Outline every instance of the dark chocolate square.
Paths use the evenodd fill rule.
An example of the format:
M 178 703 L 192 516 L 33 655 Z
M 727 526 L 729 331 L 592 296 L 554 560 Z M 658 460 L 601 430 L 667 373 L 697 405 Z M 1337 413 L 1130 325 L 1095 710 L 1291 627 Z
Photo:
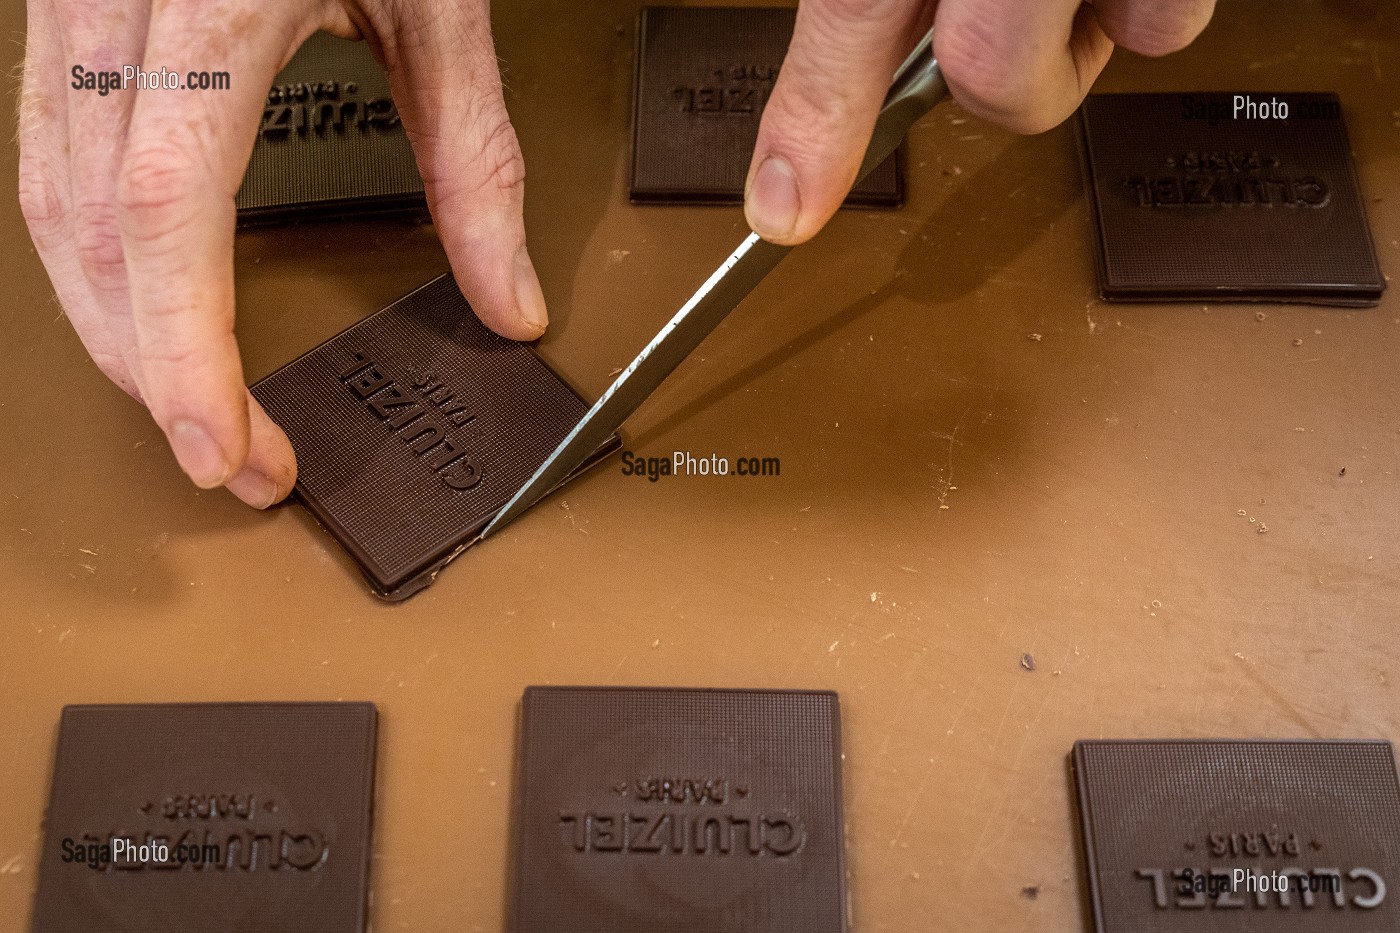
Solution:
M 1092 904 L 1098 933 L 1378 933 L 1400 929 L 1400 790 L 1392 746 L 1385 741 L 1099 741 L 1077 742 L 1073 756 Z M 1281 876 L 1286 891 L 1273 890 Z
M 589 408 L 527 345 L 501 338 L 481 324 L 449 274 L 433 280 L 251 386 L 253 394 L 288 435 L 298 460 L 297 496 L 356 559 L 378 594 L 388 599 L 403 599 L 432 582 L 439 570 L 466 547 L 563 440 Z M 580 469 L 585 469 L 619 446 L 616 437 Z
M 741 204 L 745 181 L 757 139 L 760 118 L 785 55 L 795 24 L 794 8 L 646 7 L 640 13 L 634 104 L 631 198 L 635 202 Z M 903 203 L 902 157 L 898 151 L 857 184 L 845 203 L 850 206 L 895 207 Z
M 31 931 L 38 933 L 356 933 L 365 930 L 377 713 L 370 703 L 216 703 L 208 704 L 68 706 L 62 715 Z
M 1092 94 L 1083 104 L 1080 120 L 1090 203 L 1097 227 L 1097 258 L 1102 295 L 1114 300 L 1266 300 L 1361 306 L 1375 304 L 1384 290 L 1338 98 L 1332 94 L 1203 94 Z M 1288 119 L 1234 118 L 1237 95 L 1278 115 L 1286 104 Z
M 510 929 L 517 933 L 841 933 L 846 927 L 838 699 L 831 692 L 691 689 L 531 687 L 524 693 Z
M 240 224 L 385 213 L 422 214 L 426 209 L 424 188 L 408 138 L 390 93 L 389 82 L 367 44 L 317 32 L 306 41 L 276 79 L 269 93 L 248 168 L 235 200 Z

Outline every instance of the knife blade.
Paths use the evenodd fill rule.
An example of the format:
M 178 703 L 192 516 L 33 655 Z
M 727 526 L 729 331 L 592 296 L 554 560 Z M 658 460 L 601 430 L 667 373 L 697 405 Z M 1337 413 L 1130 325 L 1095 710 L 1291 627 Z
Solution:
M 621 425 L 793 248 L 768 242 L 751 232 L 622 372 L 548 458 L 487 525 L 477 540 L 482 540 L 524 512 L 561 483 L 619 429 Z M 871 141 L 857 175 L 857 182 L 894 152 L 915 122 L 948 95 L 948 89 L 933 53 L 931 32 L 922 39 L 896 73 L 873 130 Z

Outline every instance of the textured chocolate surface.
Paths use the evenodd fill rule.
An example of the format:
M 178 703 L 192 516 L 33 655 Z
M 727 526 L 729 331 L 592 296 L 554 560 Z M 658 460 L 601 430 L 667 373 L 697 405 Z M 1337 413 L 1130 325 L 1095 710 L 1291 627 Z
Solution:
M 836 933 L 846 928 L 838 700 L 833 692 L 531 687 L 523 698 L 523 750 L 517 795 L 516 866 L 511 929 L 518 933 Z
M 1384 741 L 1082 741 L 1075 745 L 1074 762 L 1095 921 L 1100 933 L 1377 933 L 1400 928 L 1400 905 L 1393 896 L 1400 881 L 1400 794 L 1392 745 Z M 1248 877 L 1281 876 L 1286 890 L 1279 892 Z
M 354 933 L 365 929 L 375 762 L 376 710 L 366 702 L 68 706 L 63 713 L 47 817 L 32 930 L 36 933 Z M 167 860 L 128 861 L 113 837 L 141 845 L 165 844 Z M 101 858 L 103 845 L 115 850 L 115 858 Z
M 379 213 L 416 213 L 426 211 L 424 189 L 409 141 L 390 93 L 389 82 L 367 45 L 319 32 L 311 35 L 277 77 L 267 99 L 255 146 L 236 201 L 240 224 Z
M 757 138 L 760 118 L 787 50 L 796 18 L 792 8 L 686 7 L 646 7 L 640 13 L 636 79 L 631 196 L 637 202 L 692 203 L 742 203 L 745 181 Z M 878 166 L 850 192 L 847 205 L 893 207 L 903 202 L 902 149 Z
M 1290 119 L 1234 119 L 1236 94 L 1092 94 L 1082 107 L 1081 122 L 1091 203 L 1097 226 L 1100 282 L 1104 298 L 1127 300 L 1262 300 L 1369 306 L 1378 301 L 1384 286 L 1356 176 L 1339 98 L 1333 94 L 1248 95 L 1250 101 L 1287 104 Z
M 13 441 L 0 449 L 0 680 L 6 700 L 0 792 L 0 917 L 23 929 L 32 900 L 57 711 L 64 703 L 309 696 L 376 699 L 382 718 L 372 925 L 380 933 L 499 933 L 506 928 L 510 790 L 520 696 L 528 684 L 633 683 L 835 688 L 842 698 L 852 929 L 868 933 L 1078 933 L 1091 929 L 1067 824 L 1065 758 L 1076 739 L 1099 736 L 1325 734 L 1400 737 L 1399 423 L 1400 289 L 1389 288 L 1374 313 L 1298 305 L 1181 307 L 1100 303 L 1074 125 L 1020 138 L 947 103 L 909 135 L 907 204 L 898 212 L 847 211 L 773 273 L 751 313 L 735 314 L 624 429 L 636 455 L 780 455 L 783 473 L 774 479 L 627 478 L 613 458 L 441 574 L 432 588 L 398 607 L 378 605 L 349 560 L 300 506 L 256 514 L 224 491 L 195 492 L 145 409 L 108 382 L 63 320 L 18 209 L 0 215 L 9 294 L 0 316 L 13 392 L 0 412 Z M 552 317 L 537 352 L 588 400 L 595 399 L 737 242 L 738 209 L 630 206 L 628 196 L 636 2 L 534 0 L 491 7 L 498 54 L 509 66 L 507 101 L 527 158 L 526 229 Z M 1097 87 L 1114 91 L 1236 86 L 1336 90 L 1341 97 L 1383 269 L 1400 271 L 1400 128 L 1400 4 L 1231 0 L 1190 48 L 1161 59 L 1115 53 Z M 252 382 L 439 274 L 445 261 L 433 229 L 354 220 L 257 229 L 237 238 L 238 340 Z M 23 35 L 25 4 L 0 4 L 5 35 Z M 7 73 L 25 50 L 10 41 L 0 46 Z M 15 146 L 0 161 L 14 180 Z
M 354 557 L 382 597 L 404 598 L 431 582 L 434 573 L 465 547 L 556 447 L 588 409 L 584 402 L 525 345 L 495 335 L 478 320 L 450 275 L 440 276 L 253 385 L 252 392 L 291 439 L 298 461 L 297 495 Z M 598 458 L 615 449 L 616 441 L 598 452 Z

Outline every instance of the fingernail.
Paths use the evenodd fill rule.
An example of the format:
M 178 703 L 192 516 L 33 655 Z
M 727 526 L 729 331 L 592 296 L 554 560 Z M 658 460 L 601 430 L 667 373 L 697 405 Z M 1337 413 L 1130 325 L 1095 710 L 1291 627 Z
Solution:
M 801 204 L 796 175 L 787 161 L 777 156 L 768 156 L 760 165 L 750 181 L 745 204 L 746 217 L 751 228 L 765 239 L 782 241 L 791 237 L 797 225 Z
M 522 249 L 515 257 L 516 296 L 520 315 L 525 324 L 538 333 L 542 333 L 547 325 L 547 313 L 544 296 L 537 274 L 526 250 Z
M 226 488 L 246 504 L 257 509 L 267 509 L 281 499 L 279 486 L 262 473 L 250 467 L 245 467 L 240 473 L 226 483 Z
M 170 443 L 180 466 L 197 486 L 208 489 L 223 485 L 228 478 L 229 470 L 228 462 L 221 448 L 203 427 L 194 422 L 181 420 L 173 423 L 169 432 Z

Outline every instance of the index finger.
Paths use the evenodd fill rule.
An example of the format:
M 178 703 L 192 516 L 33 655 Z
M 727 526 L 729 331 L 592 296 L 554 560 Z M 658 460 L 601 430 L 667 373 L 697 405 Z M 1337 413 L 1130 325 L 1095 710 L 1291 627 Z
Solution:
M 146 401 L 186 473 L 202 488 L 221 486 L 239 473 L 249 454 L 250 421 L 241 363 L 234 335 L 233 241 L 235 221 L 234 201 L 264 108 L 265 94 L 281 64 L 305 36 L 282 4 L 253 10 L 176 0 L 161 7 L 149 26 L 143 68 L 178 86 L 138 89 L 118 182 L 118 218 Z M 182 88 L 192 72 L 227 73 L 228 89 Z

